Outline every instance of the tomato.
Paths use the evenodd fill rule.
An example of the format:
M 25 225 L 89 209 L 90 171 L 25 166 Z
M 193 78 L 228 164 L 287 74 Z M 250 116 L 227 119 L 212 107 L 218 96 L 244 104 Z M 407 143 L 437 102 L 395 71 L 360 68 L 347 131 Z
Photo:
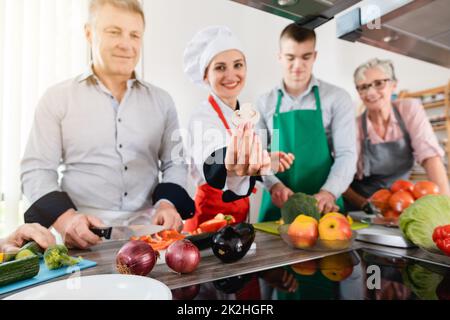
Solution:
M 410 192 L 402 190 L 400 190 L 393 194 L 389 200 L 389 206 L 394 210 L 400 212 L 407 208 L 414 202 L 414 198 Z
M 206 221 L 199 225 L 199 227 L 202 231 L 203 232 L 216 232 L 223 227 L 227 225 L 227 221 L 222 219 L 223 220 L 217 219 L 212 219 L 207 221 Z
M 418 199 L 426 195 L 433 194 L 439 194 L 439 187 L 434 183 L 430 181 L 420 181 L 415 184 L 413 191 L 414 199 Z
M 395 220 L 399 217 L 401 213 L 397 211 L 392 209 L 388 209 L 383 212 L 383 217 L 388 220 Z
M 412 182 L 404 180 L 396 180 L 392 185 L 390 189 L 392 193 L 394 193 L 401 190 L 412 192 L 413 192 L 414 186 L 414 185 Z
M 377 191 L 370 197 L 370 202 L 377 208 L 382 211 L 385 210 L 388 205 L 389 198 L 391 197 L 392 193 L 387 189 L 381 189 Z

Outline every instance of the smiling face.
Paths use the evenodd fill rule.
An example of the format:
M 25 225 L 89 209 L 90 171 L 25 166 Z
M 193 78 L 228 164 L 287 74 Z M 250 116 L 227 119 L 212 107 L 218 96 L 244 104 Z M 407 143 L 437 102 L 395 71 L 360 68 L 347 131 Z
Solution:
M 368 85 L 373 84 L 368 89 L 362 92 L 358 89 L 360 97 L 365 105 L 369 111 L 377 111 L 390 107 L 391 103 L 391 98 L 393 93 L 396 88 L 396 82 L 390 79 L 389 75 L 388 75 L 379 68 L 375 67 L 367 69 L 364 73 L 364 78 L 356 82 L 356 86 L 360 88 Z M 375 84 L 378 84 L 378 88 L 375 88 Z M 384 80 L 389 79 L 388 82 Z
M 144 31 L 144 22 L 140 14 L 122 9 L 107 4 L 98 9 L 93 25 L 87 24 L 85 30 L 87 39 L 92 49 L 92 55 L 94 67 L 96 72 L 106 76 L 117 76 L 130 77 L 132 74 L 139 60 L 142 46 L 142 38 Z
M 245 84 L 247 71 L 245 57 L 239 50 L 229 50 L 220 53 L 213 58 L 208 67 L 205 74 L 205 82 L 209 84 L 215 94 L 224 101 L 227 101 L 237 99 Z
M 309 81 L 312 75 L 313 66 L 317 56 L 317 52 L 315 50 L 315 41 L 312 39 L 302 42 L 298 42 L 290 38 L 282 38 L 280 42 L 280 47 L 279 60 L 282 66 L 283 72 L 283 78 L 286 85 L 293 88 L 303 85 Z

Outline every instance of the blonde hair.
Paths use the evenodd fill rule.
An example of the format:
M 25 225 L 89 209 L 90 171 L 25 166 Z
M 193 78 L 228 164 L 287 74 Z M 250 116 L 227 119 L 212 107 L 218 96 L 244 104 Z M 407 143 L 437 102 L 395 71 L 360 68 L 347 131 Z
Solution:
M 396 81 L 397 81 L 394 68 L 392 62 L 389 60 L 382 60 L 375 58 L 374 58 L 365 63 L 362 64 L 355 70 L 354 75 L 354 82 L 356 83 L 361 81 L 365 79 L 364 73 L 369 69 L 374 68 L 378 68 L 386 74 L 391 80 Z
M 108 4 L 118 8 L 124 9 L 129 11 L 135 13 L 139 14 L 142 18 L 145 26 L 145 16 L 143 11 L 142 6 L 139 0 L 91 0 L 89 6 L 89 22 L 92 26 L 94 24 L 96 16 L 98 9 Z

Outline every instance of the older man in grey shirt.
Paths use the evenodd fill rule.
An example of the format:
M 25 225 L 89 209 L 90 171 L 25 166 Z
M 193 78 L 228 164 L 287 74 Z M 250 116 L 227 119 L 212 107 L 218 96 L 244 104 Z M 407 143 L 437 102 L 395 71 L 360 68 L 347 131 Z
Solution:
M 182 227 L 182 218 L 189 218 L 194 212 L 193 202 L 182 186 L 186 184 L 187 169 L 183 161 L 182 141 L 172 139 L 178 128 L 178 120 L 174 103 L 167 92 L 143 81 L 137 77 L 134 71 L 140 56 L 145 20 L 140 3 L 136 0 L 119 1 L 111 0 L 106 1 L 92 0 L 90 8 L 90 19 L 85 28 L 87 38 L 91 46 L 93 62 L 91 67 L 85 74 L 59 84 L 49 89 L 39 103 L 21 167 L 21 175 L 23 192 L 32 204 L 25 214 L 25 222 L 38 222 L 47 227 L 53 226 L 63 237 L 66 244 L 84 249 L 99 242 L 100 238 L 90 231 L 90 227 L 98 227 L 104 224 L 153 223 L 178 229 Z M 63 164 L 62 178 L 59 183 L 57 168 Z

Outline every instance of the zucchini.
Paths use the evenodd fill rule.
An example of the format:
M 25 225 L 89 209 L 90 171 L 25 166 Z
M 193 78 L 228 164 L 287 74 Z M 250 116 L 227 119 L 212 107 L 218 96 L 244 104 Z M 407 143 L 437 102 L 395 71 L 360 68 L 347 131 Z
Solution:
M 14 282 L 27 279 L 36 276 L 39 272 L 39 256 L 33 255 L 22 259 L 3 263 L 4 264 L 0 264 L 0 287 Z

